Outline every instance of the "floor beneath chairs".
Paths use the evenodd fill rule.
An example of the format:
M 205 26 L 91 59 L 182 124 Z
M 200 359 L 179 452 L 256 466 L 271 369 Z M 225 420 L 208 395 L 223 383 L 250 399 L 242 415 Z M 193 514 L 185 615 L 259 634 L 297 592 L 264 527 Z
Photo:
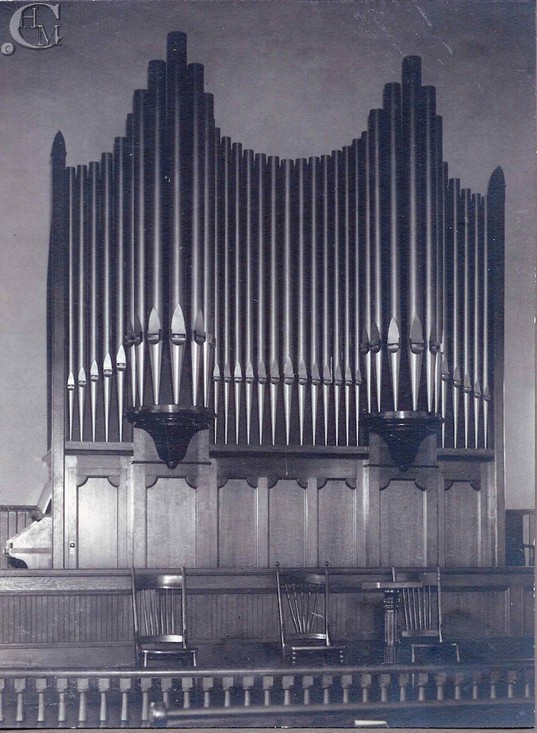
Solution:
M 279 646 L 275 643 L 258 643 L 240 639 L 229 639 L 218 643 L 198 646 L 198 667 L 207 669 L 244 668 L 277 668 L 284 667 Z M 534 646 L 532 638 L 496 638 L 487 640 L 463 640 L 458 642 L 462 664 L 496 663 L 517 659 L 534 659 Z M 346 664 L 356 666 L 381 664 L 383 660 L 383 645 L 377 641 L 362 642 L 347 642 L 347 655 Z M 454 664 L 456 660 L 453 648 L 447 645 L 443 648 L 434 647 L 426 650 L 419 650 L 418 662 L 425 664 Z M 303 654 L 299 662 L 300 666 L 325 664 L 329 666 L 337 664 L 337 653 L 326 652 L 322 658 L 317 653 L 310 655 Z M 400 663 L 410 663 L 410 649 L 402 645 L 399 652 Z

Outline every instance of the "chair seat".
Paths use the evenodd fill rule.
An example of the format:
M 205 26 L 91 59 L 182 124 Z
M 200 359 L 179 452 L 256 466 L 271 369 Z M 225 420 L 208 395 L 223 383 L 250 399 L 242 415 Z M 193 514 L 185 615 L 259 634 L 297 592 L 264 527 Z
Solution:
M 409 639 L 426 639 L 437 640 L 440 642 L 438 630 L 432 629 L 424 629 L 420 630 L 402 630 L 400 634 L 402 638 Z
M 299 651 L 304 651 L 309 649 L 318 650 L 326 649 L 329 650 L 337 650 L 346 648 L 344 644 L 327 644 L 325 639 L 296 638 L 298 639 L 286 639 L 286 647 Z
M 159 654 L 191 654 L 197 650 L 190 647 L 188 648 L 184 646 L 183 637 L 174 635 L 162 635 L 160 636 L 151 636 L 139 638 L 138 643 L 140 650 L 150 653 Z

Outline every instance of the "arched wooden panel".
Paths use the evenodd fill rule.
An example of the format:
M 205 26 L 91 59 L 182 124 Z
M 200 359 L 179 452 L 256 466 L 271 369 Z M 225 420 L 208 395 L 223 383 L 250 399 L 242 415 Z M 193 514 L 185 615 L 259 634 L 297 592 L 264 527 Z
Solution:
M 219 562 L 219 567 L 249 567 L 256 566 L 258 525 L 257 518 L 257 489 L 252 488 L 245 480 L 231 479 L 219 490 L 218 536 Z
M 413 481 L 394 480 L 380 494 L 380 554 L 381 566 L 422 566 L 427 565 L 427 531 L 426 492 L 419 489 Z
M 451 487 L 445 493 L 445 540 L 446 546 L 445 550 L 446 566 L 467 567 L 480 565 L 481 523 L 481 492 L 475 490 L 469 482 L 454 482 Z
M 77 504 L 78 568 L 111 568 L 118 567 L 118 489 L 114 486 L 104 477 L 89 477 L 85 483 L 77 488 Z
M 184 478 L 159 478 L 152 488 L 147 489 L 146 515 L 147 527 L 147 567 L 176 567 L 183 566 L 196 567 L 196 490 L 190 487 Z
M 269 564 L 273 565 L 277 560 L 283 566 L 290 566 L 301 567 L 306 564 L 305 552 L 306 538 L 306 491 L 297 482 L 289 480 L 282 480 L 269 490 Z
M 328 561 L 331 566 L 340 567 L 349 567 L 354 565 L 356 540 L 356 491 L 348 487 L 344 480 L 329 480 L 318 493 L 319 539 L 319 559 L 321 563 Z

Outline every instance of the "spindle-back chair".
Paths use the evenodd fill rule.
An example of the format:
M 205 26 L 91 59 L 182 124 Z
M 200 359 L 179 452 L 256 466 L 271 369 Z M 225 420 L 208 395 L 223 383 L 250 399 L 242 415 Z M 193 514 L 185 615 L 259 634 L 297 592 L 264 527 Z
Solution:
M 281 650 L 284 662 L 290 661 L 295 664 L 299 653 L 306 653 L 330 651 L 336 654 L 342 664 L 345 660 L 345 645 L 333 645 L 330 635 L 330 599 L 328 563 L 321 569 L 280 570 L 279 563 L 276 563 L 276 583 L 277 587 Z
M 442 646 L 452 648 L 455 653 L 456 661 L 460 663 L 460 655 L 458 643 L 454 641 L 445 642 L 443 634 L 442 623 L 442 599 L 440 570 L 437 566 L 436 570 L 398 570 L 392 567 L 392 578 L 393 582 L 402 581 L 416 581 L 421 583 L 421 587 L 406 588 L 402 587 L 400 591 L 401 605 L 399 611 L 399 620 L 400 636 L 403 641 L 408 641 L 411 651 L 411 661 L 416 662 L 416 650 Z
M 195 648 L 189 646 L 187 641 L 186 592 L 186 571 L 183 567 L 180 572 L 174 573 L 142 572 L 132 569 L 132 595 L 136 662 L 138 666 L 147 667 L 150 659 L 171 659 L 176 658 L 195 667 L 197 662 Z

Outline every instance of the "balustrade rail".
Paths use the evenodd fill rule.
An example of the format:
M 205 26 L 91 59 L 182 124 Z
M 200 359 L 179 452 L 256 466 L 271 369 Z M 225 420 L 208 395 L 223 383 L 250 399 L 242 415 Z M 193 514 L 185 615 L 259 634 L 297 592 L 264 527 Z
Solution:
M 253 725 L 258 721 L 294 720 L 303 713 L 318 716 L 321 721 L 347 715 L 349 722 L 372 713 L 384 719 L 405 709 L 475 706 L 515 706 L 530 709 L 534 693 L 534 669 L 531 661 L 513 661 L 495 665 L 459 665 L 448 667 L 416 665 L 266 669 L 199 670 L 59 670 L 5 671 L 0 673 L 0 728 L 137 727 L 152 725 L 207 725 L 209 721 L 243 718 Z

